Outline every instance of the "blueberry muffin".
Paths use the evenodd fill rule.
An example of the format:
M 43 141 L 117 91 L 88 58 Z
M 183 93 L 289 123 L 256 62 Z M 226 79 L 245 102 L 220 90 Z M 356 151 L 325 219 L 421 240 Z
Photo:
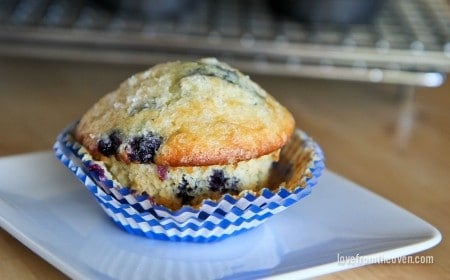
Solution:
M 74 132 L 76 140 L 83 145 L 94 159 L 103 163 L 118 182 L 139 194 L 148 194 L 154 203 L 176 210 L 186 204 L 197 208 L 205 198 L 218 199 L 226 193 L 237 195 L 243 191 L 256 191 L 267 186 L 270 170 L 279 157 L 280 150 L 288 141 L 293 133 L 295 125 L 292 115 L 269 94 L 237 70 L 222 62 L 210 58 L 192 62 L 174 62 L 157 65 L 147 71 L 134 75 L 121 84 L 119 88 L 103 97 L 84 114 Z

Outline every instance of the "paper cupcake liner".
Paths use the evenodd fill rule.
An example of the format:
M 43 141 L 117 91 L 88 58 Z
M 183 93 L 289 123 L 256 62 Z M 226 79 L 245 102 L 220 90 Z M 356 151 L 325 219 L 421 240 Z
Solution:
M 137 196 L 114 180 L 102 163 L 92 160 L 87 152 L 71 135 L 74 125 L 70 125 L 59 135 L 54 146 L 56 157 L 75 174 L 78 178 L 94 196 L 103 209 L 118 226 L 130 233 L 156 239 L 183 241 L 206 242 L 219 240 L 253 228 L 259 225 L 275 214 L 279 213 L 308 195 L 311 191 L 325 166 L 323 153 L 318 145 L 302 131 L 296 130 L 294 137 L 294 143 L 284 152 L 289 154 L 288 164 L 295 170 L 291 171 L 297 175 L 293 186 L 288 181 L 274 191 L 264 188 L 258 193 L 242 192 L 238 198 L 227 194 L 217 201 L 206 199 L 198 209 L 189 206 L 185 206 L 178 210 L 174 211 L 159 205 L 153 205 L 148 196 L 141 195 Z

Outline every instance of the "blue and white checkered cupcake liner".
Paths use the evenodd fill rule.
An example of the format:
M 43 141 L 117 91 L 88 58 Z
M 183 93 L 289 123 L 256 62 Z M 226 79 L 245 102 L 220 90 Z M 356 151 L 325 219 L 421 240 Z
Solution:
M 307 166 L 307 170 L 296 188 L 291 191 L 281 186 L 275 193 L 265 187 L 258 195 L 248 192 L 242 193 L 240 197 L 236 198 L 228 194 L 224 195 L 219 201 L 205 200 L 198 210 L 186 205 L 178 210 L 174 211 L 162 206 L 152 204 L 150 199 L 143 195 L 136 196 L 127 188 L 120 185 L 100 162 L 93 161 L 85 149 L 71 137 L 72 124 L 58 136 L 54 149 L 57 158 L 76 175 L 76 176 L 95 197 L 104 210 L 118 226 L 130 233 L 156 239 L 179 241 L 210 242 L 222 239 L 256 227 L 273 215 L 284 210 L 309 194 L 320 176 L 325 167 L 323 154 L 319 146 L 302 131 L 297 130 L 295 135 L 303 141 L 303 149 L 310 149 L 312 153 L 312 158 Z

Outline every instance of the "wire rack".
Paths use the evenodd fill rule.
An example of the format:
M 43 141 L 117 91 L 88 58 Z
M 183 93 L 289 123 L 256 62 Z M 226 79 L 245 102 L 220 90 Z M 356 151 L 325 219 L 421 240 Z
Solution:
M 388 0 L 372 23 L 342 26 L 312 26 L 274 16 L 263 1 L 223 0 L 219 1 L 197 0 L 192 7 L 178 16 L 169 19 L 134 17 L 118 12 L 113 13 L 101 8 L 91 1 L 49 0 L 0 0 L 0 53 L 7 55 L 114 62 L 118 63 L 149 64 L 170 60 L 215 56 L 245 71 L 264 74 L 297 76 L 432 87 L 441 85 L 450 71 L 450 14 L 449 3 L 444 0 Z

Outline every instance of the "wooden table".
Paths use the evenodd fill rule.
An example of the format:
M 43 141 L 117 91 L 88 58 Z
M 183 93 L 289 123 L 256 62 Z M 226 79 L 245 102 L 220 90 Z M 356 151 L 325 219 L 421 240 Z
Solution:
M 257 76 L 253 78 L 274 95 L 294 113 L 297 123 L 320 143 L 327 155 L 327 167 L 385 197 L 436 226 L 443 234 L 443 241 L 436 247 L 419 254 L 424 256 L 431 255 L 434 259 L 434 264 L 382 264 L 372 265 L 324 276 L 329 279 L 419 278 L 438 279 L 450 278 L 450 247 L 446 238 L 450 232 L 450 190 L 450 82 L 438 89 L 418 89 L 415 102 L 415 121 L 409 141 L 402 149 L 394 141 L 395 129 L 401 98 L 393 86 L 299 79 L 278 78 Z M 1 58 L 0 63 L 0 156 L 50 149 L 57 134 L 65 125 L 76 119 L 98 98 L 114 88 L 130 74 L 143 69 L 143 67 L 118 65 L 95 64 Z M 63 279 L 64 275 L 20 243 L 0 228 L 0 279 Z

